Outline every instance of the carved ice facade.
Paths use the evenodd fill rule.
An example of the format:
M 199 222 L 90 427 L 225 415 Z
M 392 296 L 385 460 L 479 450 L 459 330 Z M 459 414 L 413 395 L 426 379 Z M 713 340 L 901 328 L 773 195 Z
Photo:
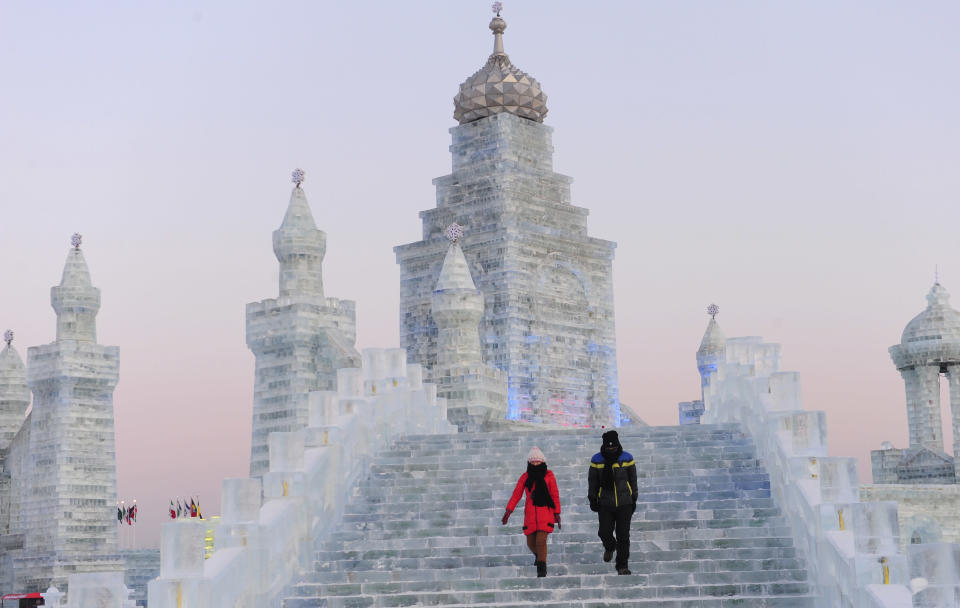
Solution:
M 535 93 L 527 75 L 503 60 L 502 19 L 496 17 L 491 25 L 495 36 L 495 50 L 487 66 L 463 84 L 454 105 L 460 125 L 452 128 L 452 173 L 435 179 L 437 207 L 421 212 L 422 240 L 394 248 L 401 273 L 400 335 L 409 361 L 419 363 L 432 374 L 438 363 L 438 328 L 431 312 L 431 301 L 445 255 L 444 229 L 455 221 L 467 231 L 460 244 L 484 303 L 480 334 L 484 361 L 508 374 L 508 418 L 568 425 L 619 425 L 620 420 L 612 282 L 614 243 L 587 235 L 587 210 L 570 204 L 570 178 L 552 171 L 552 129 L 538 121 L 546 114 L 545 98 L 537 83 Z

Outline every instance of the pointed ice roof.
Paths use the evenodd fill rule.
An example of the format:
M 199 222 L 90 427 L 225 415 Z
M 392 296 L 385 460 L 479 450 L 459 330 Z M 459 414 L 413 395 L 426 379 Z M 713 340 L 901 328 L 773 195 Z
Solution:
M 72 248 L 68 253 L 62 274 L 60 288 L 80 289 L 93 288 L 90 272 L 81 249 L 77 248 Z
M 450 245 L 445 256 L 435 289 L 435 291 L 448 290 L 471 290 L 476 291 L 476 286 L 473 280 L 468 263 L 458 242 L 454 241 Z
M 317 228 L 304 191 L 300 186 L 295 186 L 292 190 L 288 206 L 279 230 L 283 232 L 293 233 L 315 231 Z
M 725 347 L 726 336 L 714 318 L 711 318 L 702 339 L 700 346 L 698 350 L 698 354 L 703 353 L 709 353 L 718 352 Z
M 3 388 L 10 383 L 10 379 L 17 379 L 22 375 L 24 387 L 25 385 L 25 367 L 22 359 L 15 348 L 8 341 L 0 352 L 0 394 L 2 394 Z

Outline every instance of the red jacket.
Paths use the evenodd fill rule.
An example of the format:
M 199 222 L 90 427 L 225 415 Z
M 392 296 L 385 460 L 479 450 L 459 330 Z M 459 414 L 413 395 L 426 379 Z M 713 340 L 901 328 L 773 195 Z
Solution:
M 548 533 L 553 532 L 555 521 L 555 514 L 559 515 L 561 511 L 558 490 L 554 474 L 548 470 L 545 475 L 544 479 L 547 485 L 547 489 L 555 507 L 543 506 L 534 506 L 532 501 L 531 492 L 524 487 L 528 477 L 526 472 L 521 475 L 514 490 L 506 508 L 511 514 L 526 489 L 523 531 L 526 536 L 537 531 L 544 531 Z

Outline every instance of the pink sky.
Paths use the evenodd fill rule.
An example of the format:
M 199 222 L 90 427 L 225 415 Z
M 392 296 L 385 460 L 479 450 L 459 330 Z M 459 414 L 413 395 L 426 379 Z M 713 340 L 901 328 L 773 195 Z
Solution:
M 452 99 L 459 83 L 482 65 L 491 49 L 489 2 L 433 2 L 375 4 L 291 2 L 278 6 L 239 2 L 58 5 L 6 1 L 0 8 L 0 326 L 15 329 L 19 353 L 55 338 L 48 288 L 58 282 L 72 232 L 80 231 L 95 285 L 103 291 L 98 341 L 121 347 L 120 383 L 115 394 L 120 495 L 141 504 L 140 546 L 155 544 L 168 499 L 199 494 L 208 515 L 218 512 L 220 479 L 247 474 L 254 360 L 244 344 L 244 304 L 277 295 L 277 266 L 269 241 L 288 203 L 290 170 L 302 166 L 314 216 L 327 235 L 326 294 L 358 301 L 359 347 L 398 345 L 398 273 L 391 247 L 420 238 L 419 211 L 435 205 L 432 178 L 448 173 Z M 867 454 L 884 440 L 907 445 L 903 385 L 887 354 L 907 322 L 923 309 L 937 263 L 943 285 L 960 299 L 957 227 L 960 223 L 960 87 L 951 75 L 960 63 L 960 5 L 945 1 L 916 6 L 890 1 L 784 4 L 513 1 L 504 8 L 506 49 L 515 64 L 539 78 L 548 96 L 557 170 L 574 177 L 573 202 L 590 210 L 590 234 L 619 242 L 614 267 L 621 396 L 651 424 L 676 424 L 676 403 L 700 396 L 694 356 L 707 320 L 705 305 L 716 301 L 726 335 L 759 335 L 782 344 L 784 368 L 801 372 L 806 408 L 827 411 L 832 454 L 859 457 L 862 481 L 870 481 Z

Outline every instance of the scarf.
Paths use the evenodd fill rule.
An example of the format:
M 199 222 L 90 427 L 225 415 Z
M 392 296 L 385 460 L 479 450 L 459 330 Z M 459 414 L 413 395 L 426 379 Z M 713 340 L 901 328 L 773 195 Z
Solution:
M 601 475 L 601 487 L 609 491 L 614 491 L 614 484 L 613 465 L 618 462 L 623 451 L 623 447 L 618 444 L 615 451 L 611 453 L 610 451 L 604 448 L 601 451 L 605 462 L 605 466 Z
M 527 468 L 527 473 L 528 477 L 525 484 L 526 489 L 530 491 L 534 506 L 548 506 L 555 509 L 555 505 L 547 489 L 545 481 L 545 475 L 547 471 L 547 467 L 545 463 L 535 465 L 528 463 Z

